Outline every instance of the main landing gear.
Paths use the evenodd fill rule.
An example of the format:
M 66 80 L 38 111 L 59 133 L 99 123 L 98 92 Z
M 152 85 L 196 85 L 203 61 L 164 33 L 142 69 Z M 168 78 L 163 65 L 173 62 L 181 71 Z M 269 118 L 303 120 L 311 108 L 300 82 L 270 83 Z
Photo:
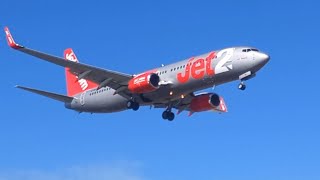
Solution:
M 164 120 L 173 121 L 175 117 L 175 114 L 172 112 L 170 107 L 169 107 L 162 113 L 162 117 Z
M 129 109 L 133 109 L 131 110 L 137 111 L 138 110 L 140 106 L 139 103 L 136 102 L 132 100 L 129 100 L 127 103 L 127 108 Z
M 173 121 L 175 117 L 175 114 L 173 112 L 166 110 L 162 113 L 162 118 L 165 120 Z
M 173 108 L 169 107 L 162 113 L 162 117 L 164 120 L 173 121 L 175 117 L 175 114 L 170 110 Z M 127 107 L 127 109 L 131 109 L 135 111 L 137 111 L 138 110 L 140 106 L 138 102 L 136 102 L 133 100 L 129 100 L 126 105 Z

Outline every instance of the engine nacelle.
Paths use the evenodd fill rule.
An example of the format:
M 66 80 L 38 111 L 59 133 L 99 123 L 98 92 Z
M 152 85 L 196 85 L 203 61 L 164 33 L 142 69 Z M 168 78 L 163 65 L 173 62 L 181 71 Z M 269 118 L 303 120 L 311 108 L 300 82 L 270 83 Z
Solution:
M 218 95 L 214 93 L 208 93 L 206 94 L 195 95 L 197 96 L 192 99 L 192 100 L 189 107 L 192 112 L 200 112 L 204 111 L 213 110 L 221 112 L 227 112 L 227 108 L 225 104 L 224 99 Z
M 146 93 L 154 91 L 159 88 L 160 77 L 157 74 L 153 73 L 146 73 L 136 76 L 128 82 L 128 89 L 133 93 L 137 93 L 135 94 L 142 93 Z

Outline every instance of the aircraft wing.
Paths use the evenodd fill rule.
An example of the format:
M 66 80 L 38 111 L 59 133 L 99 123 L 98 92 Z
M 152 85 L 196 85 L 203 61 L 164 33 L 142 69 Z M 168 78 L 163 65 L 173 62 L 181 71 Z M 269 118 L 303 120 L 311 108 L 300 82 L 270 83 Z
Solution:
M 172 107 L 172 108 L 177 109 L 177 114 L 179 114 L 184 111 L 189 111 L 189 116 L 190 116 L 194 113 L 191 109 L 190 106 L 192 102 L 193 99 L 202 94 L 206 94 L 208 93 L 203 93 L 197 94 L 191 93 L 186 95 L 182 98 L 173 102 L 169 102 L 174 105 Z M 222 113 L 227 112 L 227 108 L 223 98 L 221 96 L 220 99 L 220 104 L 218 107 L 214 107 L 213 106 L 212 111 Z M 156 103 L 152 105 L 155 107 L 153 108 L 167 108 L 168 106 L 168 104 L 164 103 Z
M 182 99 L 177 100 L 173 101 L 170 101 L 171 104 L 175 104 L 171 107 L 178 110 L 178 114 L 179 113 L 185 110 L 187 111 L 191 110 L 189 108 L 189 106 L 192 100 L 195 96 L 194 93 L 189 93 L 191 94 L 185 95 L 186 96 Z M 153 103 L 153 107 L 156 108 L 166 108 L 170 105 L 167 103 Z
M 116 93 L 125 97 L 129 99 L 130 97 L 130 93 L 127 87 L 128 82 L 133 76 L 131 75 L 113 71 L 92 66 L 76 62 L 71 61 L 67 61 L 63 58 L 62 58 L 41 52 L 34 50 L 28 48 L 16 43 L 15 42 L 8 28 L 9 27 L 5 27 L 5 31 L 8 44 L 11 48 L 41 59 L 60 66 L 70 68 L 71 71 L 81 79 L 86 79 L 90 80 L 99 84 L 99 88 L 103 87 L 108 86 L 116 90 Z

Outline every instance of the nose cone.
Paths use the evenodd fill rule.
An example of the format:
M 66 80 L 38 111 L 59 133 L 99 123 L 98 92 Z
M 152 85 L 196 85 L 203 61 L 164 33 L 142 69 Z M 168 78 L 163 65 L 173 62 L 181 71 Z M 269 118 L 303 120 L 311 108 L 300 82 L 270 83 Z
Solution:
M 257 52 L 256 59 L 256 65 L 258 69 L 262 68 L 265 64 L 268 64 L 266 63 L 270 60 L 270 56 L 267 54 L 260 52 L 258 54 Z
M 259 63 L 263 63 L 264 66 L 270 59 L 270 56 L 264 53 L 262 53 L 260 52 L 257 56 L 257 61 L 258 59 Z

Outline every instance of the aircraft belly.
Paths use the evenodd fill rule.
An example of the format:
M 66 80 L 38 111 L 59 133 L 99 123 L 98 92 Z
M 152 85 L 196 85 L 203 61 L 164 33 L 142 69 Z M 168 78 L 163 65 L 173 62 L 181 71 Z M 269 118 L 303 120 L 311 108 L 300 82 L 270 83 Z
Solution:
M 215 85 L 218 86 L 218 85 L 233 81 L 238 79 L 239 75 L 238 77 L 238 73 L 232 72 L 227 72 L 225 73 L 216 75 L 215 78 Z
M 144 97 L 154 101 L 157 102 L 165 102 L 170 100 L 171 99 L 181 98 L 181 95 L 186 95 L 195 91 L 196 91 L 213 86 L 213 82 L 212 80 L 208 81 L 208 79 L 203 79 L 201 80 L 191 80 L 187 83 L 182 84 L 178 84 L 170 86 L 165 86 L 158 89 L 158 90 L 144 95 Z M 172 95 L 171 93 L 172 91 Z
M 109 91 L 100 93 L 101 94 L 96 94 L 90 95 L 90 93 L 86 93 L 86 94 L 83 105 L 81 103 L 77 102 L 73 103 L 73 109 L 82 112 L 105 113 L 117 112 L 122 111 L 127 109 L 126 107 L 127 99 L 119 95 L 113 95 L 114 91 L 110 90 Z
M 213 86 L 217 86 L 221 84 L 233 81 L 238 79 L 239 75 L 238 76 L 238 72 L 231 70 L 233 71 L 225 72 L 212 76 L 205 76 L 204 78 L 200 79 L 191 79 L 186 83 L 181 83 L 175 82 L 170 86 L 163 86 L 161 87 L 156 91 L 146 94 L 144 94 L 144 97 L 157 102 L 165 102 L 171 99 L 176 99 L 181 97 L 181 95 L 185 95 L 193 92 L 212 87 Z M 172 95 L 170 95 L 170 92 L 172 92 Z

